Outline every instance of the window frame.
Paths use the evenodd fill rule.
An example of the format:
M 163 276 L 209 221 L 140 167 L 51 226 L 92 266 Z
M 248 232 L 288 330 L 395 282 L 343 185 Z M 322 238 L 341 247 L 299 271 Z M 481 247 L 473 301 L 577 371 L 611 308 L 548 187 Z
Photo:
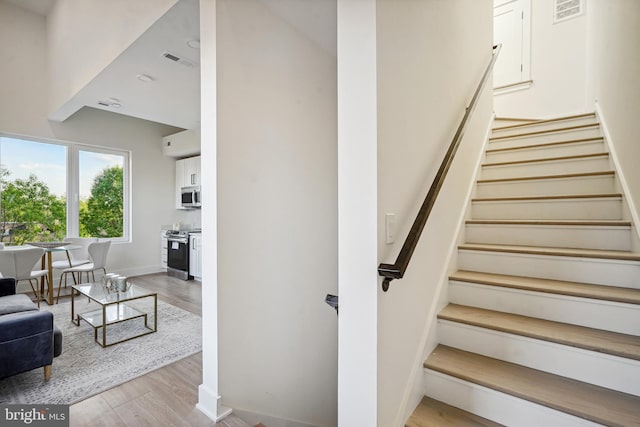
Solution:
M 80 174 L 79 152 L 82 151 L 121 156 L 123 157 L 123 234 L 119 237 L 98 237 L 102 240 L 110 240 L 114 243 L 127 243 L 131 242 L 131 183 L 131 151 L 108 147 L 52 139 L 27 136 L 0 132 L 0 137 L 3 137 L 47 144 L 61 145 L 66 147 L 66 233 L 67 237 L 79 237 L 80 225 L 79 211 L 80 201 L 79 189 L 80 183 Z

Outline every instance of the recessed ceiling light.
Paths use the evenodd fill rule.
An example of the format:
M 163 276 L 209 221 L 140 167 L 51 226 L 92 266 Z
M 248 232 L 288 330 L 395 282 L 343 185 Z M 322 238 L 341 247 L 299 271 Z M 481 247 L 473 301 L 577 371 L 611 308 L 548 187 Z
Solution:
M 191 39 L 186 42 L 187 46 L 194 49 L 199 49 L 200 47 L 200 42 L 199 40 Z
M 113 108 L 117 108 L 115 109 L 121 108 L 122 105 L 119 103 L 115 103 L 115 102 L 110 105 Z
M 143 82 L 153 82 L 155 79 L 152 77 L 146 74 L 138 74 L 137 77 L 137 79 Z

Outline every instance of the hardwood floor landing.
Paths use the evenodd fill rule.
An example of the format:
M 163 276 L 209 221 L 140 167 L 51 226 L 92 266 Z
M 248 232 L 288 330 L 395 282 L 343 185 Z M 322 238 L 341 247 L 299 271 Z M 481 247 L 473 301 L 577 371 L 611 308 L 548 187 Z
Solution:
M 70 426 L 75 427 L 157 426 L 230 427 L 251 427 L 233 414 L 217 423 L 211 420 L 195 408 L 198 398 L 198 387 L 202 381 L 202 353 L 198 353 L 161 368 L 70 406 Z M 160 273 L 132 278 L 140 286 L 157 291 L 159 299 L 195 314 L 201 316 L 201 283 L 194 281 L 183 281 Z

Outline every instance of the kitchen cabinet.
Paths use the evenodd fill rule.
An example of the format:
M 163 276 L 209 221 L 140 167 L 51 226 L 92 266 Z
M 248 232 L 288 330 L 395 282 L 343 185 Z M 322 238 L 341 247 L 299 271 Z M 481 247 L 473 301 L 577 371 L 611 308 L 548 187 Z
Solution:
M 167 268 L 167 264 L 168 244 L 166 234 L 166 230 L 162 230 L 161 233 L 161 267 L 165 269 Z
M 192 130 L 185 130 L 162 138 L 162 151 L 165 156 L 182 157 L 195 155 L 200 153 L 200 129 L 194 129 Z
M 202 235 L 199 233 L 191 233 L 189 239 L 190 243 L 189 266 L 189 274 L 193 276 L 194 278 L 201 279 L 202 275 Z
M 201 156 L 195 156 L 189 158 L 178 160 L 176 162 L 176 181 L 175 179 L 176 205 L 176 209 L 183 209 L 181 201 L 181 191 L 182 187 L 197 186 L 201 185 Z

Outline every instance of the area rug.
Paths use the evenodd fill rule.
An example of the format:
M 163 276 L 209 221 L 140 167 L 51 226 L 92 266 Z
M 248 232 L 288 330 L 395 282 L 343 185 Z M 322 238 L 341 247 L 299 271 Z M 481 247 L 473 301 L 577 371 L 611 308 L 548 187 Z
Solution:
M 82 320 L 79 327 L 71 322 L 70 302 L 49 306 L 41 305 L 41 309 L 53 312 L 55 324 L 63 331 L 63 353 L 54 359 L 52 378 L 46 383 L 41 368 L 0 380 L 0 403 L 45 404 L 73 404 L 156 369 L 201 351 L 201 318 L 177 307 L 158 301 L 158 331 L 154 333 L 104 348 L 94 341 L 94 330 Z M 108 336 L 114 339 L 130 336 L 144 327 L 144 319 L 134 319 L 113 326 Z M 87 298 L 76 298 L 77 312 L 84 312 L 100 307 L 94 302 L 88 303 Z M 154 313 L 150 299 L 137 300 L 138 308 Z M 152 325 L 152 315 L 147 321 Z

